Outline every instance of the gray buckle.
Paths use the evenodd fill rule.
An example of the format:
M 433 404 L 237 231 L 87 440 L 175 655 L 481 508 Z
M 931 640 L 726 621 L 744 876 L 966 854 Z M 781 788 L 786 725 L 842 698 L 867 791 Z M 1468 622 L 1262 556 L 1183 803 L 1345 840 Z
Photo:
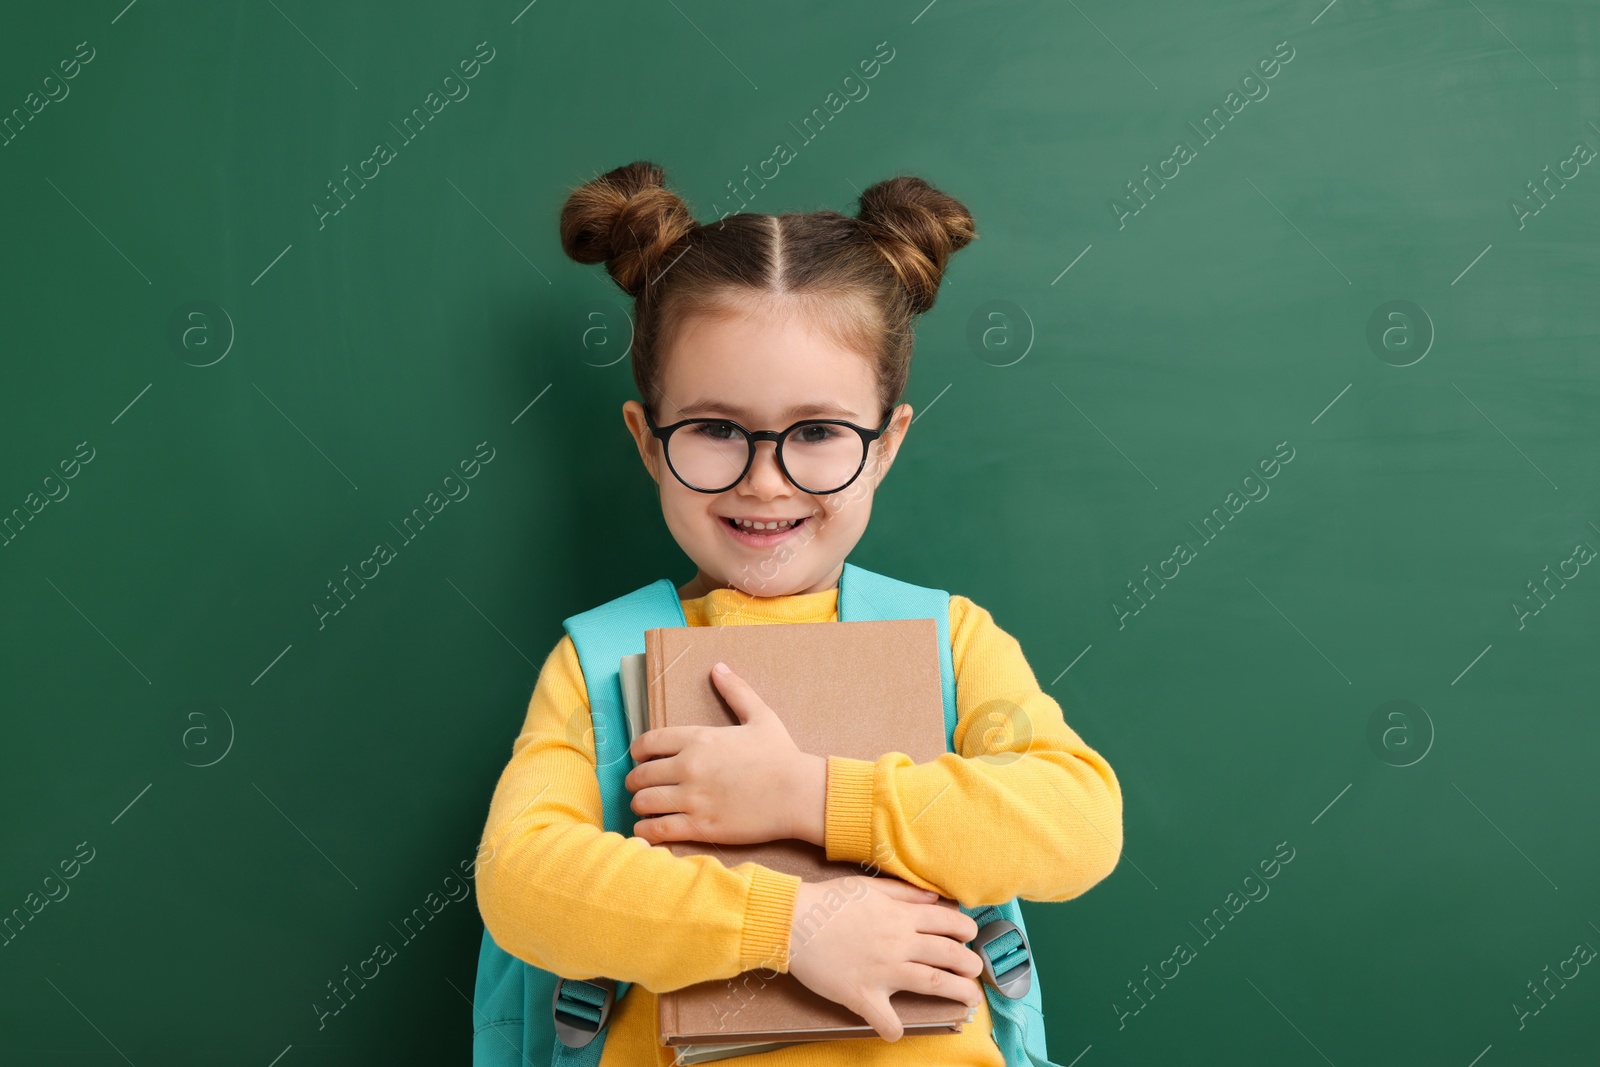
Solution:
M 1019 999 L 1027 993 L 1031 985 L 1031 952 L 1025 934 L 1010 920 L 998 919 L 984 925 L 969 947 L 978 952 L 983 964 L 983 981 L 1010 999 Z M 986 946 L 1003 939 L 1006 943 L 995 946 L 1000 956 L 999 961 L 992 959 Z
M 563 1044 L 572 1048 L 585 1047 L 606 1025 L 615 1000 L 616 981 L 608 978 L 581 980 L 559 978 L 553 991 L 552 1006 L 556 1035 Z

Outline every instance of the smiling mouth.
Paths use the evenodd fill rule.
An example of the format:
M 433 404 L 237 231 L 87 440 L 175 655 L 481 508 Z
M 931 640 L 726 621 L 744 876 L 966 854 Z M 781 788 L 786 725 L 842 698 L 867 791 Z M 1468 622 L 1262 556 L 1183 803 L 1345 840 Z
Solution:
M 728 517 L 721 517 L 721 522 L 735 540 L 742 544 L 753 547 L 766 547 L 786 540 L 812 520 L 810 515 L 799 519 L 754 523 Z
M 735 529 L 743 532 L 772 534 L 798 528 L 808 521 L 809 517 L 785 520 L 773 520 L 757 522 L 729 517 L 723 517 L 723 521 Z

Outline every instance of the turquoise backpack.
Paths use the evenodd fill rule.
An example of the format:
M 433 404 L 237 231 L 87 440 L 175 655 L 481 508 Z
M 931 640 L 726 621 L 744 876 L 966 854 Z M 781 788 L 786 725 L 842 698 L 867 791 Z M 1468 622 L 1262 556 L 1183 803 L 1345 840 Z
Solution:
M 473 1067 L 598 1067 L 613 1006 L 627 993 L 630 983 L 601 978 L 586 980 L 564 979 L 509 955 L 483 931 L 474 995 Z M 675 585 L 665 578 L 564 620 L 563 626 L 575 645 L 590 701 L 605 830 L 632 837 L 635 818 L 623 780 L 633 766 L 619 683 L 620 657 L 644 651 L 644 629 L 687 626 Z M 984 989 L 993 1021 L 993 1036 L 1008 1067 L 1057 1067 L 1047 1057 L 1040 986 L 1033 972 L 1020 903 L 1015 898 L 1002 904 L 960 909 L 979 925 L 979 934 L 969 945 L 984 959 Z M 949 593 L 888 578 L 846 562 L 839 583 L 837 618 L 844 621 L 934 618 L 938 628 L 947 748 L 952 750 L 957 717 L 949 627 Z

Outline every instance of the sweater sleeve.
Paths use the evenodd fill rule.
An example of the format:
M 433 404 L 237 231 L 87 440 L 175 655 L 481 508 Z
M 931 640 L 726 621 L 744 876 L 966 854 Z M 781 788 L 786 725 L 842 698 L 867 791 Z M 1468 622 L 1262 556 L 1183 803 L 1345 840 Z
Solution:
M 541 668 L 520 735 L 493 794 L 476 872 L 478 905 L 487 931 L 498 945 L 513 956 L 561 976 L 582 979 L 604 976 L 662 993 L 705 980 L 729 978 L 757 967 L 787 971 L 791 920 L 800 879 L 751 862 L 728 868 L 712 856 L 677 857 L 668 848 L 604 830 L 591 717 L 582 671 L 570 636 L 564 634 Z
M 828 858 L 864 864 L 972 907 L 1011 900 L 1059 901 L 1075 898 L 1109 875 L 1119 860 L 1123 841 L 1121 788 L 1109 764 L 1067 725 L 1058 703 L 1040 689 L 1017 641 L 995 623 L 989 612 L 962 596 L 951 596 L 952 657 L 956 679 L 958 720 L 952 752 L 919 766 L 903 753 L 888 753 L 874 761 L 829 756 L 827 763 L 825 845 Z

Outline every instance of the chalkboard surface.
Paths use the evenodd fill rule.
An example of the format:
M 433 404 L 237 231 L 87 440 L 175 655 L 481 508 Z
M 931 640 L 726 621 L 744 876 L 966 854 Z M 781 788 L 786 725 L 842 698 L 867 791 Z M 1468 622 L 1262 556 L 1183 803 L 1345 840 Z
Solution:
M 635 158 L 657 161 L 704 222 L 731 211 L 853 210 L 858 191 L 897 172 L 922 176 L 970 206 L 982 236 L 954 259 L 935 308 L 922 319 L 908 401 L 919 414 L 854 562 L 972 597 L 1016 637 L 1068 720 L 1119 773 L 1127 844 L 1116 872 L 1076 901 L 1028 905 L 1057 1063 L 1592 1064 L 1600 1034 L 1600 858 L 1596 846 L 1600 490 L 1600 9 L 1591 2 L 991 3 L 306 3 L 95 2 L 11 7 L 0 22 L 0 184 L 5 200 L 0 572 L 5 742 L 0 747 L 0 1063 L 144 1065 L 467 1063 L 479 920 L 468 877 L 490 796 L 562 618 L 651 580 L 694 574 L 666 531 L 618 409 L 631 396 L 628 305 L 604 274 L 562 256 L 554 218 L 570 186 Z

